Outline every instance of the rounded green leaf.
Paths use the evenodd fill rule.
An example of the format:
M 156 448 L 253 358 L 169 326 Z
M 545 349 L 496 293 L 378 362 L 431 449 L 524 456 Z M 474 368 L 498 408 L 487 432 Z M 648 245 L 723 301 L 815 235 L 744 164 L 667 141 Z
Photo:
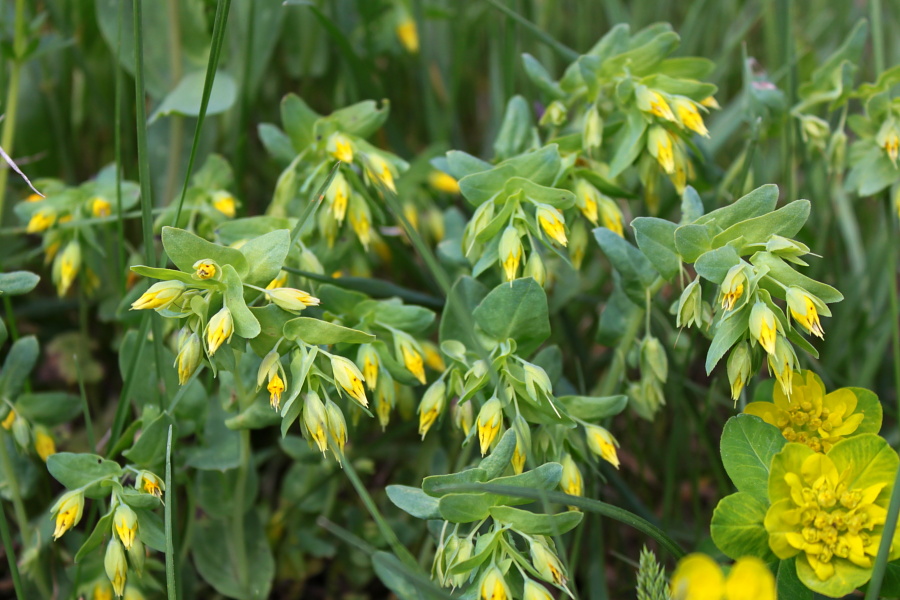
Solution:
M 768 499 L 768 479 L 773 456 L 783 448 L 786 442 L 779 429 L 752 415 L 742 414 L 731 418 L 726 422 L 721 439 L 720 448 L 724 468 L 739 491 L 749 493 L 764 503 Z
M 389 485 L 386 489 L 387 496 L 397 507 L 415 517 L 422 519 L 440 519 L 441 515 L 438 508 L 439 504 L 438 499 L 428 495 L 421 489 L 402 485 Z
M 233 266 L 238 275 L 242 277 L 248 273 L 249 266 L 245 257 L 239 250 L 218 245 L 210 242 L 185 230 L 167 226 L 162 228 L 162 242 L 167 254 L 174 264 L 183 272 L 190 273 L 194 271 L 193 265 L 199 260 L 208 258 L 216 262 L 222 267 L 229 265 Z
M 746 492 L 739 492 L 725 497 L 718 504 L 713 514 L 710 530 L 713 541 L 724 554 L 735 560 L 744 556 L 755 556 L 767 562 L 774 561 L 775 557 L 768 545 L 768 534 L 764 525 L 767 506 L 755 496 Z

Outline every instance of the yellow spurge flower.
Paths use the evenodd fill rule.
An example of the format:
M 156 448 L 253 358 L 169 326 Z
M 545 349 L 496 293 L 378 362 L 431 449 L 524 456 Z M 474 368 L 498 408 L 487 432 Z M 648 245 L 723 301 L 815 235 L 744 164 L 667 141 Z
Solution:
M 611 199 L 601 194 L 599 197 L 599 206 L 601 219 L 604 227 L 608 228 L 619 236 L 624 238 L 623 219 L 623 215 L 617 203 Z
M 10 408 L 10 409 L 6 416 L 0 425 L 4 429 L 8 431 L 12 428 L 13 423 L 16 418 L 16 413 L 14 409 Z
M 565 230 L 565 222 L 564 217 L 560 211 L 550 205 L 542 204 L 536 204 L 536 218 L 542 230 L 551 238 L 562 246 L 567 246 L 567 240 Z
M 380 361 L 378 354 L 373 345 L 369 344 L 360 344 L 358 351 L 356 363 L 361 370 L 365 378 L 366 387 L 372 392 L 377 388 Z
M 339 170 L 325 194 L 326 200 L 335 219 L 339 223 L 343 223 L 351 194 L 351 189 L 342 173 Z
M 746 287 L 749 283 L 745 272 L 746 266 L 743 262 L 730 268 L 722 282 L 720 289 L 721 301 L 721 306 L 723 310 L 728 311 L 733 310 L 737 302 L 742 296 Z
M 33 213 L 26 227 L 26 233 L 40 233 L 48 229 L 57 221 L 57 213 L 51 209 L 42 209 Z
M 474 413 L 471 400 L 461 404 L 458 402 L 454 403 L 452 411 L 453 415 L 453 421 L 455 426 L 462 431 L 465 436 L 468 436 L 470 430 L 474 422 Z
M 93 587 L 91 596 L 91 600 L 112 600 L 113 594 L 112 586 L 106 581 L 96 581 Z
M 538 252 L 532 251 L 527 259 L 523 272 L 523 277 L 532 277 L 542 288 L 545 285 L 547 277 L 545 266 Z
M 378 181 L 393 192 L 396 193 L 396 187 L 394 181 L 396 174 L 393 166 L 378 154 L 374 153 L 365 154 L 365 172 L 369 179 L 373 181 Z
M 284 271 L 279 271 L 279 274 L 267 285 L 265 289 L 270 290 L 277 288 L 285 287 L 287 283 L 288 278 L 288 274 Z
M 600 426 L 592 425 L 585 425 L 585 433 L 589 449 L 594 453 L 611 464 L 618 470 L 620 464 L 616 449 L 619 444 L 609 431 Z
M 163 281 L 154 284 L 131 305 L 131 310 L 138 310 L 149 309 L 162 310 L 167 308 L 179 298 L 183 294 L 187 287 L 183 282 L 175 280 Z
M 709 137 L 709 133 L 697 108 L 698 105 L 691 100 L 681 96 L 673 96 L 672 103 L 679 121 L 683 127 L 695 132 L 704 137 Z
M 112 211 L 111 203 L 104 198 L 98 196 L 91 199 L 90 204 L 91 212 L 94 217 L 99 218 L 107 217 L 111 215 Z
M 583 476 L 569 453 L 565 453 L 561 461 L 563 468 L 562 476 L 560 482 L 560 487 L 563 492 L 569 495 L 576 496 L 583 496 Z M 579 510 L 577 507 L 569 506 L 569 510 Z
M 499 433 L 503 420 L 502 404 L 498 398 L 493 397 L 481 407 L 477 419 L 477 424 L 481 455 L 484 456 Z
M 458 194 L 460 190 L 458 182 L 454 177 L 442 171 L 435 170 L 430 172 L 428 178 L 428 182 L 431 187 L 437 191 L 452 195 Z
M 669 121 L 675 122 L 676 118 L 669 105 L 665 97 L 657 91 L 651 89 L 644 85 L 639 85 L 635 88 L 636 102 L 637 106 L 641 111 L 649 113 Z
M 553 596 L 548 591 L 545 587 L 530 579 L 526 579 L 524 587 L 523 600 L 553 600 Z
M 419 39 L 416 24 L 413 18 L 407 14 L 403 14 L 399 22 L 394 29 L 398 39 L 409 54 L 416 54 L 419 49 Z
M 313 442 L 323 454 L 326 452 L 328 444 L 328 428 L 327 417 L 324 405 L 316 392 L 311 390 L 306 395 L 303 410 L 303 422 L 308 435 L 308 440 L 312 446 Z
M 530 545 L 530 553 L 533 565 L 535 569 L 541 576 L 545 580 L 557 586 L 565 587 L 567 579 L 567 575 L 557 556 L 542 540 L 535 538 Z
M 512 596 L 508 586 L 500 570 L 496 565 L 492 565 L 485 573 L 481 581 L 479 589 L 479 600 L 511 600 Z
M 424 368 L 423 352 L 421 347 L 417 341 L 406 333 L 399 331 L 393 331 L 394 339 L 395 353 L 402 362 L 408 371 L 422 384 L 426 383 Z
M 583 215 L 587 219 L 594 225 L 598 225 L 598 205 L 600 196 L 600 192 L 591 184 L 585 180 L 578 178 L 575 183 L 575 188 L 576 204 Z
M 104 563 L 105 572 L 112 585 L 117 597 L 123 596 L 127 573 L 127 564 L 125 554 L 121 543 L 114 538 L 109 543 L 105 554 Z
M 73 238 L 66 246 L 60 255 L 55 259 L 53 267 L 53 278 L 57 286 L 57 292 L 60 297 L 64 296 L 72 284 L 80 269 L 82 261 L 82 256 L 81 247 L 78 241 Z
M 370 210 L 365 201 L 358 196 L 354 196 L 350 204 L 350 210 L 349 219 L 351 226 L 364 248 L 368 250 L 369 245 L 372 239 L 372 218 Z
M 326 149 L 333 157 L 342 162 L 349 164 L 353 162 L 354 154 L 352 143 L 348 137 L 340 133 L 334 133 L 329 138 L 326 145 Z
M 160 478 L 151 472 L 146 470 L 138 472 L 135 482 L 135 489 L 139 490 L 145 493 L 153 495 L 161 499 L 162 493 L 165 489 L 165 482 Z
M 209 356 L 214 355 L 221 345 L 229 341 L 234 333 L 234 327 L 232 314 L 228 307 L 222 307 L 209 321 L 206 328 L 206 338 Z
M 711 558 L 705 554 L 693 553 L 684 557 L 679 561 L 671 580 L 671 592 L 673 600 L 776 600 L 776 584 L 773 576 L 763 561 L 758 558 L 750 556 L 738 559 L 731 568 L 727 577 L 723 575 L 721 567 Z
M 346 422 L 343 414 L 338 405 L 329 400 L 325 407 L 326 420 L 329 436 L 334 439 L 338 447 L 337 452 L 333 447 L 332 450 L 336 459 L 340 460 L 340 455 L 343 453 L 346 442 L 348 438 Z
M 446 384 L 443 379 L 439 379 L 426 389 L 418 408 L 419 420 L 418 433 L 424 438 L 429 430 L 443 411 L 446 399 Z
M 658 162 L 665 172 L 671 175 L 675 173 L 675 163 L 672 137 L 663 127 L 656 125 L 650 128 L 648 134 L 647 147 L 649 152 Z
M 505 277 L 506 281 L 513 281 L 516 277 L 521 260 L 523 249 L 518 230 L 515 226 L 510 225 L 506 227 L 501 237 L 499 244 L 499 259 L 504 270 Z
M 46 462 L 48 457 L 56 453 L 56 448 L 54 439 L 46 430 L 38 429 L 35 435 L 35 443 L 34 441 L 35 450 L 42 461 Z
M 137 516 L 134 512 L 128 505 L 121 503 L 116 508 L 113 519 L 114 530 L 125 549 L 130 549 L 135 540 L 138 526 Z
M 827 453 L 817 453 L 804 444 L 788 443 L 773 457 L 768 482 L 769 507 L 764 520 L 770 548 L 779 559 L 786 560 L 796 557 L 796 575 L 809 589 L 830 597 L 842 597 L 869 580 L 882 535 L 892 535 L 896 532 L 883 531 L 894 480 L 900 458 L 884 439 L 875 434 L 867 433 L 837 442 Z M 900 556 L 900 546 L 895 537 L 888 555 L 889 562 Z
M 226 191 L 220 190 L 212 193 L 213 203 L 212 201 L 213 208 L 229 218 L 234 218 L 236 215 L 236 211 L 237 203 L 233 195 Z
M 824 310 L 824 314 L 828 314 L 828 310 L 824 303 L 816 297 L 810 294 L 801 288 L 794 286 L 789 286 L 786 292 L 786 300 L 790 315 L 811 334 L 824 340 L 824 332 L 819 319 L 819 311 Z
M 423 357 L 425 365 L 431 369 L 440 372 L 446 371 L 446 364 L 437 346 L 431 342 L 426 340 L 421 342 L 421 346 L 423 351 Z
M 310 306 L 317 306 L 321 303 L 319 299 L 302 290 L 291 288 L 275 288 L 267 291 L 268 298 L 279 307 L 287 311 L 294 312 L 298 312 Z
M 776 339 L 778 335 L 780 325 L 777 320 L 774 312 L 762 301 L 757 301 L 752 308 L 749 320 L 749 330 L 751 334 L 769 354 L 774 354 Z
M 739 398 L 751 375 L 752 365 L 752 359 L 749 346 L 746 341 L 742 341 L 735 345 L 730 354 L 727 363 L 727 374 L 728 374 L 732 398 L 736 403 Z
M 195 271 L 194 276 L 200 280 L 207 280 L 216 277 L 219 270 L 215 262 L 209 258 L 196 261 L 192 267 Z
M 180 385 L 185 385 L 190 378 L 199 366 L 201 357 L 201 342 L 199 336 L 193 331 L 181 344 L 174 365 L 177 369 Z
M 79 522 L 82 516 L 84 505 L 84 490 L 78 489 L 66 493 L 57 501 L 51 509 L 55 519 L 55 530 L 53 536 L 54 540 L 58 539 L 67 531 Z
M 363 384 L 365 380 L 364 376 L 353 362 L 343 356 L 331 355 L 331 363 L 334 379 L 338 386 L 360 404 L 364 407 L 368 407 L 368 402 Z
M 860 405 L 861 394 L 870 395 L 864 390 L 842 388 L 827 394 L 823 382 L 813 371 L 803 370 L 794 373 L 790 398 L 779 388 L 774 388 L 772 401 L 759 401 L 750 403 L 745 407 L 744 412 L 761 418 L 766 422 L 779 428 L 787 441 L 802 443 L 817 452 L 828 452 L 833 445 L 849 436 L 855 435 L 865 419 L 867 425 L 864 431 L 876 431 L 880 428 L 881 416 L 880 404 L 877 399 Z
M 879 147 L 883 148 L 896 168 L 897 164 L 898 154 L 900 154 L 900 133 L 893 118 L 888 118 L 882 125 L 876 136 L 876 142 Z
M 775 376 L 782 389 L 786 396 L 790 397 L 792 388 L 792 379 L 795 365 L 797 364 L 797 358 L 791 345 L 786 341 L 784 337 L 779 335 L 776 340 L 775 347 L 775 353 L 767 355 L 767 361 L 770 373 Z

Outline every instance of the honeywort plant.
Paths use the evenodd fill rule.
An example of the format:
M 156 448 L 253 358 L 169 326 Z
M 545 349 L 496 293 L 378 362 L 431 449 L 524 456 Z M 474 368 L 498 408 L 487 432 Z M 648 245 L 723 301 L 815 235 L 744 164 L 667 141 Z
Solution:
M 895 552 L 897 454 L 878 433 L 890 407 L 864 388 L 833 385 L 839 371 L 824 369 L 853 316 L 827 321 L 843 300 L 862 303 L 839 269 L 823 269 L 846 253 L 856 275 L 889 241 L 867 247 L 847 195 L 869 196 L 897 183 L 896 69 L 879 64 L 872 83 L 854 83 L 868 31 L 863 21 L 825 59 L 798 62 L 784 43 L 782 85 L 745 58 L 739 69 L 742 92 L 730 105 L 718 89 L 712 60 L 678 54 L 682 39 L 667 23 L 636 27 L 614 23 L 579 56 L 525 17 L 554 29 L 554 18 L 537 10 L 520 14 L 494 1 L 463 7 L 397 1 L 360 4 L 351 14 L 317 2 L 260 3 L 219 0 L 211 36 L 201 2 L 171 3 L 157 15 L 103 0 L 95 3 L 96 21 L 116 64 L 135 75 L 139 186 L 122 179 L 131 170 L 120 143 L 112 164 L 81 184 L 73 177 L 34 180 L 45 198 L 25 194 L 16 206 L 6 263 L 48 274 L 62 303 L 77 295 L 79 335 L 65 343 L 9 295 L 39 294 L 37 275 L 21 270 L 0 275 L 6 313 L 0 339 L 12 339 L 0 376 L 0 491 L 11 503 L 15 537 L 2 513 L 4 546 L 18 597 L 192 597 L 211 592 L 239 599 L 370 590 L 376 577 L 399 597 L 539 598 L 605 596 L 609 586 L 646 598 L 840 597 L 866 585 L 870 596 L 896 593 Z M 522 94 L 502 76 L 491 109 L 497 118 L 486 152 L 446 151 L 450 118 L 434 109 L 444 99 L 421 42 L 450 14 L 475 23 L 489 13 L 546 43 L 521 56 Z M 253 95 L 267 93 L 257 72 L 274 50 L 282 19 L 309 35 L 282 40 L 303 75 L 319 74 L 330 43 L 342 50 L 347 67 L 332 99 L 289 93 L 280 102 L 280 126 L 262 121 L 256 130 L 266 158 L 248 155 L 243 138 Z M 402 138 L 410 96 L 388 100 L 376 74 L 403 62 L 422 68 L 428 131 L 445 144 L 415 153 Z M 205 126 L 238 132 L 234 146 L 206 155 L 195 172 L 182 174 L 184 124 L 224 111 L 224 117 Z M 669 581 L 652 552 L 641 551 L 636 587 L 630 573 L 605 582 L 609 542 L 633 561 L 646 538 L 678 563 Z M 149 121 L 169 127 L 165 173 L 148 154 L 144 107 L 146 93 L 155 109 Z M 716 490 L 694 465 L 675 464 L 685 441 L 709 452 Z M 33 374 L 41 347 L 71 375 L 69 389 Z M 28 58 L 20 38 L 39 35 L 40 18 L 25 26 L 26 7 L 17 2 L 15 70 Z M 50 2 L 46 19 L 72 34 L 87 22 Z M 703 536 L 708 524 L 714 544 L 733 564 L 681 548 Z M 682 474 L 694 518 L 676 523 L 672 506 Z M 780 142 L 789 167 L 772 170 L 756 150 Z M 732 161 L 719 156 L 730 127 L 748 140 Z M 832 196 L 842 243 L 809 232 L 828 223 Z M 229 70 L 215 72 L 227 30 L 237 37 Z M 737 412 L 725 425 L 718 453 L 707 432 L 708 420 Z M 142 47 L 140 33 L 171 33 L 172 48 Z M 662 521 L 650 494 L 662 477 Z M 702 352 L 710 385 L 692 368 Z M 127 235 L 139 217 L 144 247 Z M 669 456 L 648 447 L 645 436 L 662 440 Z M 710 521 L 700 505 L 721 496 Z M 793 168 L 802 164 L 811 181 L 799 183 Z M 764 365 L 771 379 L 755 382 Z

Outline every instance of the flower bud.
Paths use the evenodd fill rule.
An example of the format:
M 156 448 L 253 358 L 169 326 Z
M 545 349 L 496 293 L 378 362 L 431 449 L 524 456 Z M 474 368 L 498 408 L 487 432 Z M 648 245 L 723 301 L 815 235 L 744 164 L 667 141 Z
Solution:
M 648 335 L 643 340 L 640 347 L 640 360 L 642 373 L 651 374 L 660 382 L 665 383 L 667 379 L 668 367 L 667 355 L 660 342 L 656 337 Z
M 523 249 L 518 230 L 511 225 L 506 227 L 501 237 L 499 244 L 499 259 L 504 271 L 506 281 L 513 281 L 516 277 L 522 255 Z
M 209 321 L 206 328 L 206 338 L 209 356 L 214 355 L 221 345 L 229 341 L 234 333 L 234 326 L 231 312 L 227 306 L 220 309 Z
M 128 562 L 134 571 L 140 576 L 142 575 L 146 554 L 144 545 L 139 538 L 135 538 L 131 547 L 127 549 Z M 133 596 L 130 592 L 136 588 L 126 588 L 125 596 L 126 600 L 133 597 L 143 598 L 141 595 Z
M 530 553 L 533 565 L 542 578 L 555 585 L 564 587 L 566 584 L 567 576 L 558 558 L 553 551 L 537 538 L 530 543 Z
M 43 428 L 37 428 L 35 432 L 35 440 L 34 442 L 35 450 L 42 461 L 46 462 L 48 457 L 56 453 L 55 441 L 48 431 Z
M 377 352 L 372 344 L 361 344 L 358 349 L 356 363 L 364 375 L 366 386 L 370 391 L 374 391 L 377 387 L 380 361 Z
M 81 247 L 76 238 L 68 243 L 63 251 L 54 261 L 52 273 L 52 277 L 57 286 L 57 292 L 60 297 L 64 296 L 73 282 L 80 269 L 82 261 L 82 254 Z
M 900 131 L 897 127 L 893 117 L 889 117 L 882 125 L 876 136 L 876 142 L 878 146 L 884 149 L 888 157 L 896 167 L 897 165 L 898 153 L 900 153 Z
M 791 345 L 787 342 L 783 336 L 777 336 L 775 343 L 775 351 L 768 354 L 767 359 L 770 373 L 774 375 L 781 386 L 783 393 L 790 399 L 792 388 L 792 379 L 794 367 L 797 363 L 797 358 Z
M 848 137 L 843 129 L 838 129 L 832 135 L 827 148 L 826 153 L 829 173 L 838 173 L 842 172 L 846 164 L 846 154 L 848 141 Z
M 42 209 L 33 213 L 26 227 L 26 233 L 40 233 L 45 231 L 51 227 L 57 220 L 57 212 L 51 209 Z
M 104 565 L 106 574 L 112 584 L 115 594 L 120 597 L 124 594 L 124 590 L 127 572 L 127 566 L 126 559 L 122 544 L 113 537 L 108 544 L 104 560 Z
M 369 153 L 365 155 L 365 172 L 370 181 L 378 181 L 386 187 L 396 194 L 396 189 L 394 179 L 396 175 L 395 168 L 377 153 Z
M 484 456 L 499 433 L 503 418 L 502 406 L 498 398 L 493 397 L 481 407 L 477 420 L 478 432 L 481 454 Z
M 676 122 L 676 118 L 669 105 L 665 97 L 660 93 L 641 84 L 635 87 L 636 104 L 639 110 L 646 112 L 669 121 Z
M 578 178 L 575 182 L 575 187 L 574 191 L 576 198 L 576 205 L 587 220 L 588 219 L 594 225 L 598 225 L 598 205 L 600 196 L 600 192 L 592 185 L 584 179 Z
M 340 388 L 356 401 L 364 407 L 368 407 L 368 402 L 363 384 L 365 379 L 361 372 L 353 362 L 343 356 L 335 355 L 331 355 L 331 363 L 334 379 Z
M 469 256 L 477 241 L 477 236 L 490 224 L 493 219 L 495 211 L 494 201 L 490 200 L 483 203 L 477 207 L 471 219 L 466 226 L 463 234 L 462 245 L 465 256 Z
M 358 195 L 353 195 L 350 202 L 350 207 L 349 220 L 353 230 L 363 247 L 367 250 L 372 239 L 372 217 L 371 212 L 365 200 Z
M 709 133 L 704 123 L 696 104 L 691 100 L 682 96 L 672 96 L 672 106 L 680 124 L 685 128 L 695 132 L 700 135 L 709 138 Z
M 749 330 L 751 334 L 769 354 L 775 353 L 775 344 L 779 326 L 774 312 L 762 301 L 757 301 L 754 305 L 749 318 Z
M 546 204 L 536 204 L 536 219 L 544 233 L 562 246 L 566 246 L 568 242 L 565 231 L 565 222 L 564 217 L 558 209 Z
M 169 281 L 161 281 L 153 285 L 131 305 L 131 310 L 153 309 L 158 310 L 164 310 L 181 297 L 187 287 L 183 282 L 175 280 Z
M 314 442 L 320 451 L 324 454 L 327 449 L 328 441 L 328 428 L 327 417 L 324 405 L 315 391 L 310 390 L 305 397 L 303 412 L 303 422 L 308 435 L 308 440 L 311 446 Z
M 523 600 L 553 600 L 553 596 L 549 593 L 545 587 L 534 581 L 526 578 L 524 590 Z
M 563 469 L 560 483 L 560 487 L 563 492 L 569 495 L 576 496 L 583 496 L 583 476 L 569 453 L 565 453 L 561 461 Z M 579 510 L 577 507 L 569 506 L 569 510 Z
M 237 203 L 233 195 L 229 192 L 223 190 L 219 190 L 212 193 L 212 204 L 213 208 L 224 215 L 229 218 L 234 218 L 236 215 L 236 211 Z
M 351 196 L 351 189 L 344 176 L 339 169 L 326 191 L 325 196 L 326 201 L 334 218 L 339 224 L 343 222 L 346 215 L 349 199 Z
M 745 271 L 746 264 L 740 263 L 730 268 L 722 282 L 720 290 L 722 299 L 721 304 L 723 310 L 728 311 L 733 310 L 736 304 L 737 300 L 741 298 L 745 290 L 745 286 L 749 284 Z
M 56 522 L 53 536 L 54 540 L 58 539 L 67 531 L 79 522 L 82 516 L 84 505 L 84 491 L 81 489 L 66 492 L 54 505 L 51 509 Z
M 462 404 L 458 401 L 453 404 L 452 414 L 453 412 L 453 421 L 456 427 L 462 431 L 467 437 L 474 421 L 474 413 L 472 401 L 467 401 Z
M 12 426 L 12 431 L 14 439 L 21 448 L 26 449 L 31 445 L 31 430 L 28 421 L 20 416 L 17 416 L 14 420 Z
M 426 391 L 423 396 L 418 408 L 419 420 L 419 426 L 418 431 L 423 439 L 440 414 L 442 413 L 445 405 L 446 393 L 446 385 L 442 377 L 434 382 Z
M 820 323 L 817 308 L 827 310 L 827 307 L 816 297 L 810 294 L 805 290 L 796 286 L 787 287 L 786 296 L 787 305 L 791 316 L 810 333 L 824 340 L 824 331 Z
M 153 495 L 158 498 L 162 498 L 162 493 L 165 489 L 165 482 L 153 473 L 149 471 L 143 470 L 138 473 L 135 482 L 135 489 L 139 490 L 145 493 Z
M 418 342 L 409 335 L 396 329 L 393 333 L 394 341 L 395 353 L 406 368 L 421 384 L 425 384 L 426 380 L 424 368 L 423 352 Z
M 113 523 L 114 529 L 126 550 L 131 548 L 136 536 L 138 526 L 137 515 L 127 504 L 121 503 L 116 508 L 113 519 Z
M 800 122 L 800 128 L 803 141 L 807 143 L 813 148 L 823 152 L 831 133 L 830 128 L 827 122 L 819 117 L 813 115 L 803 114 L 796 115 Z
M 675 173 L 675 161 L 672 137 L 665 129 L 657 125 L 655 125 L 649 128 L 647 140 L 647 147 L 650 154 L 655 158 L 666 173 L 672 175 Z
M 522 474 L 527 456 L 531 448 L 531 431 L 528 422 L 518 413 L 513 421 L 512 427 L 516 436 L 516 445 L 511 459 L 511 463 L 516 474 Z
M 99 196 L 95 196 L 89 201 L 91 213 L 95 218 L 102 218 L 110 216 L 112 211 L 112 204 L 104 198 Z
M 749 346 L 746 341 L 742 341 L 735 345 L 730 354 L 727 363 L 727 372 L 731 388 L 731 392 L 732 398 L 736 403 L 751 374 L 752 362 Z
M 580 268 L 586 253 L 589 242 L 589 232 L 583 220 L 576 220 L 571 227 L 568 247 L 570 259 L 576 270 Z
M 328 138 L 326 145 L 326 151 L 336 159 L 348 164 L 353 163 L 354 153 L 352 143 L 348 137 L 340 133 L 334 133 Z
M 532 277 L 539 285 L 543 287 L 546 281 L 546 271 L 542 260 L 538 252 L 532 251 L 530 254 L 525 266 L 523 273 L 523 277 Z
M 623 219 L 623 215 L 617 203 L 601 194 L 598 197 L 598 204 L 603 226 L 617 234 L 620 237 L 624 237 Z
M 334 439 L 340 452 L 335 451 L 332 447 L 335 458 L 339 460 L 347 440 L 347 428 L 344 416 L 338 405 L 329 400 L 325 407 L 326 420 L 329 436 Z
M 200 364 L 201 352 L 201 344 L 199 336 L 195 333 L 191 333 L 189 337 L 182 343 L 177 354 L 175 364 L 178 373 L 180 385 L 185 385 L 196 370 Z
M 558 100 L 553 100 L 546 108 L 539 121 L 540 126 L 550 126 L 558 127 L 565 123 L 567 116 L 567 110 L 564 104 Z
M 552 395 L 552 384 L 545 370 L 541 367 L 537 365 L 523 361 L 524 377 L 526 390 L 530 398 L 536 402 L 540 402 L 541 397 Z
M 199 260 L 194 263 L 192 268 L 195 270 L 194 277 L 200 280 L 207 280 L 215 277 L 219 274 L 220 270 L 216 262 L 209 258 Z
M 291 312 L 299 312 L 310 306 L 318 306 L 321 301 L 303 290 L 291 288 L 275 288 L 267 292 L 269 299 L 282 309 Z
M 685 326 L 689 327 L 693 325 L 700 327 L 702 326 L 702 291 L 698 277 L 685 287 L 680 297 L 677 309 L 676 325 L 680 328 Z
M 592 452 L 608 462 L 618 469 L 620 464 L 616 450 L 618 443 L 609 431 L 600 426 L 585 424 L 585 430 L 588 446 Z
M 582 147 L 586 153 L 590 154 L 595 150 L 601 147 L 603 139 L 603 120 L 595 105 L 592 104 L 587 108 L 583 123 L 582 132 Z
M 480 600 L 511 600 L 511 593 L 500 570 L 494 565 L 489 568 L 485 573 L 480 584 Z
M 419 37 L 415 21 L 410 15 L 403 11 L 402 17 L 394 29 L 398 39 L 409 54 L 414 54 L 418 53 L 419 47 Z
M 471 539 L 467 538 L 456 538 L 458 541 L 455 555 L 447 566 L 448 570 L 457 565 L 471 558 L 474 553 L 474 545 Z M 469 573 L 465 572 L 459 574 L 451 575 L 450 580 L 451 584 L 454 588 L 463 586 L 468 579 Z
M 459 194 L 460 190 L 458 182 L 454 177 L 442 171 L 434 170 L 429 173 L 428 180 L 429 185 L 435 190 L 447 194 L 454 195 Z

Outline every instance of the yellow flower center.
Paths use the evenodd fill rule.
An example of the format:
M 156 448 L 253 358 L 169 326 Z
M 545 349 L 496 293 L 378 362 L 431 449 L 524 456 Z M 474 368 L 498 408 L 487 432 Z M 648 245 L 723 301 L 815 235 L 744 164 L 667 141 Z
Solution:
M 112 208 L 110 203 L 106 200 L 99 197 L 93 199 L 91 206 L 91 210 L 94 217 L 100 218 L 110 216 Z
M 277 373 L 270 380 L 267 386 L 267 390 L 270 394 L 270 404 L 274 409 L 278 410 L 280 403 L 281 396 L 285 389 L 285 383 Z
M 888 155 L 892 162 L 896 163 L 898 156 L 900 153 L 900 137 L 895 133 L 891 133 L 885 138 L 884 145 L 884 149 Z
M 199 279 L 204 280 L 209 279 L 215 276 L 216 272 L 216 268 L 214 264 L 208 263 L 201 263 L 196 266 L 196 274 Z
M 799 403 L 793 403 L 785 410 L 779 409 L 773 424 L 779 428 L 787 441 L 802 443 L 806 445 L 816 452 L 827 452 L 834 444 L 855 431 L 858 425 L 846 424 L 853 427 L 850 431 L 844 432 L 845 418 L 842 410 L 832 411 L 820 404 L 816 405 L 806 401 Z M 841 431 L 843 435 L 831 435 L 834 430 Z

